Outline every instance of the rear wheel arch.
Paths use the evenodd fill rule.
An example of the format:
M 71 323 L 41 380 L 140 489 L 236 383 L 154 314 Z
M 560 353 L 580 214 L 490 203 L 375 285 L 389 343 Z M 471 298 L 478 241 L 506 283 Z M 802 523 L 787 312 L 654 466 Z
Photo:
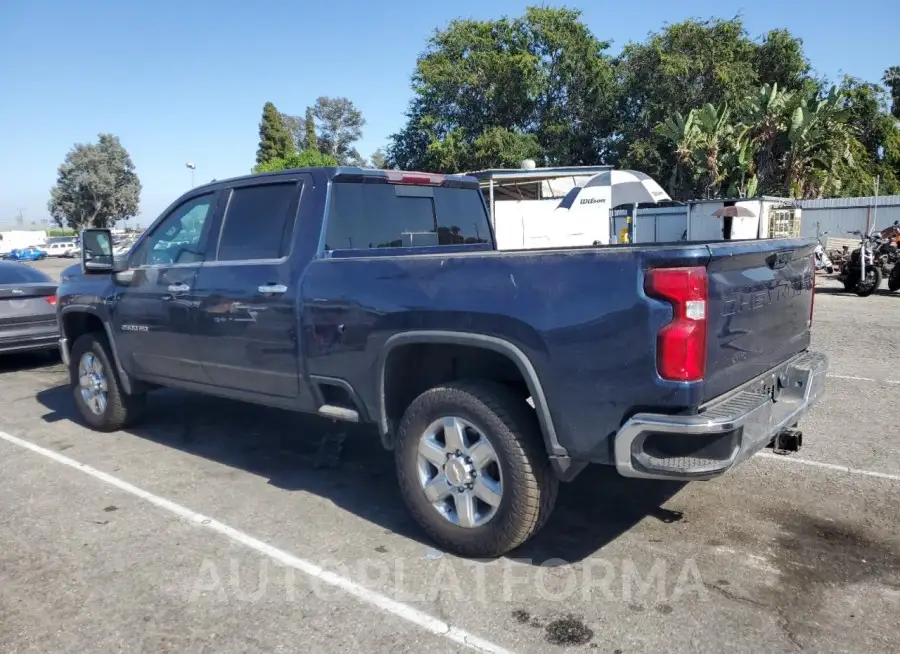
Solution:
M 466 332 L 423 330 L 395 334 L 386 341 L 378 360 L 377 369 L 377 397 L 378 425 L 384 446 L 390 450 L 393 446 L 392 435 L 407 405 L 422 392 L 439 384 L 462 379 L 473 379 L 472 375 L 452 375 L 436 373 L 434 378 L 421 383 L 404 383 L 402 376 L 407 372 L 402 353 L 413 354 L 409 348 L 433 346 L 443 353 L 441 358 L 452 358 L 455 353 L 482 353 L 490 361 L 507 363 L 509 369 L 498 371 L 507 378 L 486 377 L 512 386 L 521 385 L 521 392 L 532 399 L 547 454 L 552 457 L 566 457 L 566 451 L 559 443 L 544 391 L 535 368 L 524 352 L 513 343 L 498 337 Z M 453 352 L 446 348 L 459 348 Z

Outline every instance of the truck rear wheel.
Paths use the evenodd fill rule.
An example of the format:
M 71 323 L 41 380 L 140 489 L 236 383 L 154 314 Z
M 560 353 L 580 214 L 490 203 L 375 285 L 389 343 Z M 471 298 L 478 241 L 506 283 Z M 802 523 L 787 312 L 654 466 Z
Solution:
M 400 487 L 406 503 L 417 522 L 445 550 L 467 557 L 488 558 L 500 556 L 522 544 L 539 531 L 552 512 L 557 495 L 558 483 L 545 452 L 535 414 L 523 399 L 501 384 L 477 381 L 449 383 L 426 391 L 413 401 L 405 413 L 397 433 L 395 457 Z
M 127 395 L 122 388 L 104 337 L 94 333 L 89 333 L 77 338 L 71 349 L 70 378 L 76 403 L 83 418 L 88 425 L 98 431 L 112 432 L 134 424 L 142 417 L 146 398 L 144 394 L 134 395 Z

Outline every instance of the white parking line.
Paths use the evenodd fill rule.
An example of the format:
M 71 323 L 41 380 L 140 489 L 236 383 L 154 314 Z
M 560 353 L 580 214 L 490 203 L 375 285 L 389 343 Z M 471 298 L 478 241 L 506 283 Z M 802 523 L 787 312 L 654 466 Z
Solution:
M 849 474 L 866 476 L 876 478 L 900 482 L 900 475 L 847 467 L 845 466 L 782 455 L 765 452 L 760 452 L 755 456 L 787 463 L 813 467 L 842 472 Z
M 830 378 L 859 381 L 878 383 L 895 384 L 900 384 L 900 380 L 886 379 L 880 380 L 872 378 L 857 376 L 844 375 L 832 374 L 828 374 L 827 377 Z
M 508 654 L 508 650 L 410 606 L 371 590 L 353 581 L 328 571 L 319 566 L 270 545 L 232 527 L 164 498 L 155 495 L 109 474 L 48 449 L 4 432 L 0 431 L 0 439 L 41 455 L 91 476 L 121 490 L 144 500 L 198 526 L 215 532 L 318 580 L 337 588 L 362 601 L 409 622 L 429 632 L 476 651 L 492 654 Z
M 875 382 L 876 380 L 872 378 L 863 377 L 857 376 L 841 375 L 835 374 L 828 374 L 827 376 L 828 378 L 843 379 L 849 380 L 862 381 Z

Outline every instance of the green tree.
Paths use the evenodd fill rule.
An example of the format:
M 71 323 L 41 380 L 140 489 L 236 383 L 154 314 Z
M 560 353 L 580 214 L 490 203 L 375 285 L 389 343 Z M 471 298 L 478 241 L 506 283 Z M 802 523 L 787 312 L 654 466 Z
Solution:
M 696 110 L 691 110 L 685 117 L 678 111 L 657 126 L 657 133 L 672 144 L 674 161 L 672 167 L 669 184 L 669 193 L 671 197 L 689 199 L 696 175 L 694 156 L 700 144 L 700 135 L 696 118 Z
M 291 152 L 286 157 L 273 159 L 256 165 L 252 172 L 259 173 L 273 172 L 283 170 L 299 168 L 320 167 L 330 167 L 338 165 L 337 161 L 331 155 L 314 150 L 306 150 L 299 152 Z
M 790 196 L 801 198 L 821 197 L 838 194 L 841 188 L 841 178 L 836 174 L 841 163 L 854 165 L 853 152 L 854 141 L 846 125 L 846 116 L 842 107 L 845 99 L 834 86 L 824 99 L 799 97 L 792 109 L 790 126 L 787 134 L 789 145 L 785 161 L 785 176 L 784 189 Z
M 733 108 L 733 117 L 739 123 L 746 111 L 746 103 L 763 84 L 813 92 L 820 86 L 810 75 L 810 64 L 803 54 L 802 42 L 783 30 L 770 31 L 759 43 L 750 38 L 739 18 L 730 19 L 690 20 L 667 26 L 641 43 L 628 43 L 616 63 L 616 72 L 619 83 L 619 123 L 616 130 L 618 153 L 615 162 L 622 167 L 635 168 L 662 179 L 670 176 L 674 159 L 672 141 L 663 137 L 655 128 L 676 112 L 684 115 L 707 104 L 718 106 L 725 104 Z M 703 186 L 692 189 L 695 195 L 705 194 Z
M 900 119 L 900 66 L 892 66 L 885 71 L 883 78 L 883 82 L 890 90 L 892 101 L 891 110 L 892 114 L 895 118 Z
M 282 121 L 290 136 L 292 144 L 295 150 L 300 151 L 305 150 L 305 123 L 304 119 L 298 116 L 280 113 Z
M 285 157 L 294 151 L 293 139 L 289 130 L 284 121 L 283 116 L 271 102 L 266 102 L 263 108 L 262 118 L 259 127 L 259 144 L 256 157 L 257 164 L 261 164 L 267 161 Z
M 844 98 L 844 110 L 848 132 L 858 142 L 852 144 L 853 166 L 841 161 L 837 173 L 842 181 L 840 194 L 848 196 L 872 194 L 876 176 L 881 178 L 881 192 L 888 194 L 900 192 L 899 176 L 900 166 L 894 165 L 895 158 L 900 158 L 900 150 L 896 150 L 898 129 L 897 120 L 890 114 L 891 98 L 882 86 L 851 77 L 845 77 L 840 86 L 840 91 Z
M 537 123 L 537 133 L 530 129 L 523 130 L 536 136 L 545 162 L 550 165 L 595 165 L 609 158 L 609 138 L 615 126 L 615 104 L 617 97 L 617 87 L 611 58 L 605 53 L 611 43 L 596 38 L 581 20 L 581 11 L 543 7 L 529 7 L 518 27 L 519 37 L 536 63 L 537 93 L 533 120 Z M 521 140 L 515 147 L 523 147 Z
M 484 21 L 455 20 L 430 38 L 424 53 L 418 59 L 413 78 L 414 97 L 407 112 L 407 124 L 391 138 L 387 158 L 399 168 L 448 172 L 517 164 L 524 153 L 547 164 L 597 164 L 606 156 L 615 110 L 615 81 L 609 57 L 604 54 L 608 44 L 595 38 L 584 25 L 577 10 L 528 7 L 523 17 Z
M 365 163 L 354 145 L 362 136 L 362 128 L 366 122 L 361 113 L 348 98 L 341 97 L 331 98 L 322 96 L 318 98 L 315 104 L 307 114 L 306 126 L 314 123 L 310 119 L 310 114 L 315 122 L 314 128 L 307 127 L 308 139 L 312 136 L 310 130 L 315 131 L 315 125 L 319 128 L 317 136 L 317 149 L 332 156 L 341 165 L 358 165 Z
M 672 197 L 685 198 L 722 195 L 785 194 L 808 197 L 870 191 L 873 176 L 881 176 L 886 193 L 900 183 L 900 126 L 888 111 L 900 118 L 900 67 L 889 68 L 883 77 L 892 99 L 877 85 L 847 77 L 838 89 L 829 90 L 825 79 L 815 76 L 800 39 L 783 29 L 773 30 L 754 40 L 739 19 L 688 20 L 661 28 L 639 43 L 629 43 L 615 60 L 607 55 L 608 43 L 591 34 L 576 10 L 529 6 L 521 17 L 481 21 L 456 19 L 434 33 L 417 62 L 412 78 L 413 95 L 403 128 L 390 138 L 386 162 L 397 168 L 442 172 L 518 166 L 521 159 L 532 158 L 544 165 L 608 164 L 641 170 L 658 179 L 667 179 Z
M 282 120 L 291 136 L 291 139 L 296 151 L 300 152 L 306 150 L 318 150 L 318 141 L 316 133 L 316 126 L 313 107 L 307 107 L 306 111 L 303 117 L 285 114 L 281 114 Z
M 58 226 L 78 230 L 88 227 L 104 228 L 113 226 L 117 221 L 135 217 L 138 212 L 141 187 L 132 159 L 117 137 L 111 134 L 100 134 L 97 143 L 74 145 L 59 168 L 56 185 L 51 189 L 48 211 Z
M 786 89 L 802 89 L 808 92 L 821 90 L 821 82 L 811 77 L 812 70 L 809 61 L 803 51 L 803 41 L 784 29 L 776 29 L 767 33 L 755 49 L 755 62 L 754 66 L 759 82 L 764 85 Z
M 726 194 L 730 197 L 753 197 L 758 194 L 759 184 L 759 179 L 755 171 L 754 155 L 751 142 L 739 135 L 733 143 L 734 147 L 726 150 L 721 154 L 721 159 L 724 175 L 729 181 Z
M 730 140 L 733 134 L 733 127 L 730 121 L 730 111 L 726 104 L 720 108 L 708 102 L 696 115 L 698 145 L 705 170 L 705 190 L 707 198 L 716 197 L 724 177 L 721 162 L 721 155 L 724 149 L 730 145 Z
M 844 101 L 844 108 L 847 126 L 851 133 L 865 148 L 873 158 L 884 137 L 885 121 L 893 122 L 887 114 L 889 102 L 883 87 L 855 78 L 846 76 L 840 86 L 840 91 Z
M 747 172 L 757 175 L 758 185 L 764 193 L 770 194 L 780 192 L 782 186 L 780 176 L 780 160 L 783 154 L 783 136 L 787 131 L 790 117 L 787 110 L 793 99 L 793 94 L 780 88 L 777 83 L 771 85 L 765 84 L 751 93 L 743 104 L 743 125 L 740 129 L 741 142 L 738 148 L 744 150 L 744 157 L 751 157 L 747 162 Z
M 389 168 L 387 158 L 384 152 L 380 147 L 370 156 L 371 167 L 378 169 L 384 169 Z
M 304 145 L 306 150 L 319 150 L 316 132 L 316 129 L 314 111 L 312 107 L 307 107 L 305 115 L 304 125 L 305 135 Z

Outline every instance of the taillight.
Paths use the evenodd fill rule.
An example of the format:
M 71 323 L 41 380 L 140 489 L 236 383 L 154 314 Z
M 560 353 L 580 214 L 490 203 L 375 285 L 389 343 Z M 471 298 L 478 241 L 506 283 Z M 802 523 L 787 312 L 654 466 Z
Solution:
M 664 379 L 675 381 L 696 381 L 704 379 L 706 360 L 708 283 L 706 268 L 702 267 L 654 268 L 647 272 L 645 279 L 645 291 L 649 296 L 670 302 L 673 309 L 673 319 L 660 330 L 657 336 L 657 372 Z
M 46 302 L 47 302 L 51 305 L 56 305 L 57 301 L 57 299 L 55 295 L 51 296 L 48 296 L 44 298 Z
M 393 170 L 384 171 L 389 183 L 394 184 L 403 184 L 433 186 L 441 186 L 444 182 L 447 176 L 440 174 L 397 171 Z

